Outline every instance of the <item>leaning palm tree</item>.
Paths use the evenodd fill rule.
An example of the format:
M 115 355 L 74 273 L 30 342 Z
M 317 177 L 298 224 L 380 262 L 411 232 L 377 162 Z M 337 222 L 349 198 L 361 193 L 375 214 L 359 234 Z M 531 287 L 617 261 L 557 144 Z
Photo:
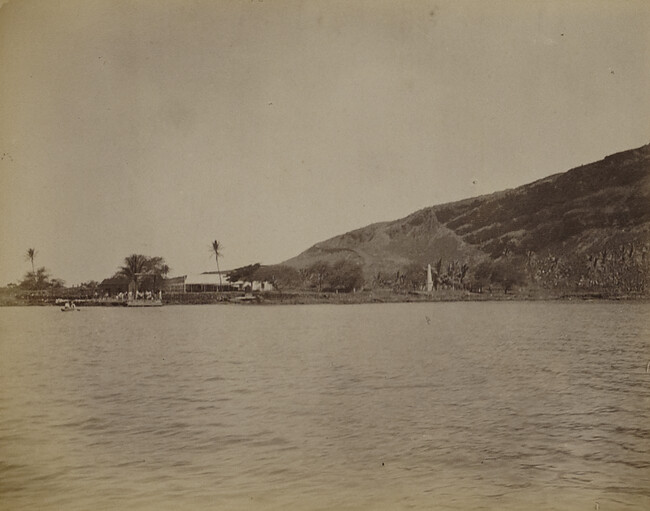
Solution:
M 32 269 L 32 273 L 35 274 L 34 260 L 37 253 L 36 249 L 34 248 L 30 248 L 26 251 L 25 258 L 25 259 L 31 261 Z
M 214 254 L 217 266 L 217 270 L 219 277 L 220 286 L 218 287 L 222 288 L 222 279 L 219 267 L 219 263 L 218 260 L 221 255 L 222 246 L 219 241 L 215 240 L 212 243 L 211 247 L 212 251 Z

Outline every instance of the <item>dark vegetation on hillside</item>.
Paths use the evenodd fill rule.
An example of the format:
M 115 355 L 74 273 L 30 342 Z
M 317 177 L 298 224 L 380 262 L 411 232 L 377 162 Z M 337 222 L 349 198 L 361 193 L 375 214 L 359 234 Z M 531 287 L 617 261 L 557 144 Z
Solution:
M 639 149 L 611 156 L 599 162 L 577 168 L 504 193 L 492 200 L 477 199 L 473 202 L 436 208 L 435 214 L 439 220 L 470 244 L 477 245 L 494 258 L 499 257 L 505 249 L 524 255 L 527 251 L 538 251 L 566 241 L 588 229 L 623 229 L 636 227 L 650 221 L 650 209 L 648 205 L 649 145 Z

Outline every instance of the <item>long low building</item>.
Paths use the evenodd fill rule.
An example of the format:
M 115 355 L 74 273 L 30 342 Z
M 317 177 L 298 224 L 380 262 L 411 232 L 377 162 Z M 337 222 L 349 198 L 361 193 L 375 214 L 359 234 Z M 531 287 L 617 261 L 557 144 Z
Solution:
M 232 287 L 227 276 L 223 273 L 220 275 L 216 273 L 202 273 L 200 274 L 191 274 L 186 276 L 184 292 L 206 292 L 229 291 L 233 291 L 238 289 Z
M 169 292 L 194 293 L 228 291 L 252 291 L 265 292 L 274 290 L 272 284 L 268 282 L 250 281 L 240 281 L 231 282 L 227 272 L 206 272 L 198 274 L 188 274 L 188 275 L 165 280 L 165 289 Z
M 185 281 L 187 276 L 183 276 L 168 278 L 164 279 L 163 284 L 163 289 L 168 292 L 177 293 L 181 293 L 185 292 Z

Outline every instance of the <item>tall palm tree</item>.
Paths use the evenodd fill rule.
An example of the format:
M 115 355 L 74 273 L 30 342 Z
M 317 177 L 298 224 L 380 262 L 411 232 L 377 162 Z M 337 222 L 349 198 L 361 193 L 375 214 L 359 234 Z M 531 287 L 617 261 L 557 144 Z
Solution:
M 222 288 L 222 279 L 219 267 L 219 263 L 218 260 L 221 255 L 222 246 L 218 240 L 214 240 L 212 243 L 211 248 L 213 253 L 214 253 L 217 266 L 218 275 L 219 275 L 220 288 Z
M 32 273 L 35 274 L 34 260 L 37 253 L 36 249 L 34 248 L 29 248 L 26 253 L 25 258 L 27 260 L 31 261 L 32 269 Z

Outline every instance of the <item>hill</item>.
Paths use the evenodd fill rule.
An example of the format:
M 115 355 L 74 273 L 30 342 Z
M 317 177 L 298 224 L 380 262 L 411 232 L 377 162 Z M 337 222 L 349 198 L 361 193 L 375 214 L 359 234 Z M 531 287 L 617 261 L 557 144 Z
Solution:
M 468 265 L 470 277 L 476 274 L 481 262 L 506 262 L 525 271 L 527 283 L 547 287 L 605 289 L 627 292 L 644 291 L 647 277 L 647 253 L 650 248 L 650 145 L 611 155 L 600 161 L 559 173 L 517 188 L 451 203 L 427 207 L 399 220 L 373 224 L 318 243 L 282 264 L 302 270 L 319 261 L 333 262 L 343 259 L 361 266 L 367 284 L 394 280 L 410 266 L 432 264 L 440 272 Z

